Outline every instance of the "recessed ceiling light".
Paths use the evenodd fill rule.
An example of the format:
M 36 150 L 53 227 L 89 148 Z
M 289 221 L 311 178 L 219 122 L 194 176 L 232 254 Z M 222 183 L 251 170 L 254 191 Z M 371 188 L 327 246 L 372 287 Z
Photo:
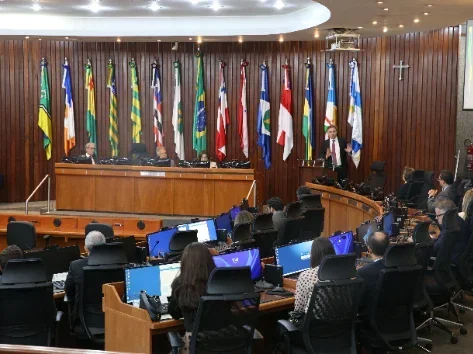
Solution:
M 388 30 L 388 28 L 386 27 L 385 28 L 384 26 L 383 31 L 385 34 Z
M 373 21 L 372 23 L 373 25 L 377 25 L 378 22 L 377 21 Z
M 189 37 L 189 40 L 192 41 L 192 37 Z
M 362 29 L 363 27 L 362 26 L 358 26 L 358 29 Z
M 218 11 L 220 9 L 224 7 L 220 5 L 218 1 L 214 1 L 212 5 L 206 6 L 208 7 L 214 10 L 214 11 Z
M 90 10 L 95 13 L 99 12 L 102 8 L 100 4 L 99 5 L 99 0 L 92 0 L 92 1 L 88 7 L 89 9 Z
M 161 40 L 159 39 L 156 41 L 161 42 Z
M 279 38 L 279 42 L 283 42 L 284 40 L 283 36 L 280 36 Z
M 200 43 L 198 44 L 202 43 L 202 38 L 200 37 L 198 37 L 197 43 Z
M 424 12 L 424 15 L 427 16 L 430 14 L 428 12 Z
M 404 25 L 400 24 L 399 27 L 400 28 L 404 28 Z
M 383 1 L 379 1 L 376 3 L 380 4 L 383 4 Z
M 243 42 L 243 38 L 241 36 L 238 40 L 239 43 L 242 43 Z
M 31 9 L 33 9 L 35 11 L 40 11 L 42 8 L 39 4 L 35 2 L 31 7 Z
M 282 0 L 278 0 L 274 5 L 275 8 L 279 10 L 285 7 L 284 2 L 283 4 Z
M 158 1 L 154 1 L 150 6 L 148 6 L 149 9 L 153 11 L 157 11 L 161 8 L 157 2 Z
M 67 37 L 66 35 L 65 39 L 69 39 L 68 35 Z
M 25 39 L 29 39 L 31 37 L 27 36 L 26 35 Z
M 314 35 L 315 38 L 319 38 L 319 36 L 320 36 L 318 32 L 317 31 Z
M 119 38 L 118 37 L 116 41 L 118 42 L 121 42 L 121 39 Z
M 431 4 L 426 5 L 429 7 L 430 7 L 434 6 Z
M 417 17 L 415 20 L 414 18 L 414 23 L 419 23 L 420 21 Z
M 43 39 L 39 38 L 39 42 L 40 41 Z
M 387 11 L 389 10 L 389 8 L 385 8 L 382 10 Z

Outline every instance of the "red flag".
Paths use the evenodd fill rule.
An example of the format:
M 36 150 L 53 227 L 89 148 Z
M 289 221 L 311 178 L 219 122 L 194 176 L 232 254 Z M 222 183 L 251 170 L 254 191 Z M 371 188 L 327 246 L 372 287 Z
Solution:
M 227 94 L 224 75 L 223 68 L 225 67 L 225 63 L 221 61 L 220 64 L 220 81 L 219 100 L 218 115 L 217 119 L 216 142 L 216 152 L 218 160 L 221 161 L 226 157 L 226 128 L 230 121 L 227 98 Z
M 247 98 L 246 100 L 247 92 L 246 71 L 246 67 L 249 63 L 241 59 L 241 64 L 240 69 L 241 73 L 240 78 L 240 98 L 238 104 L 238 131 L 240 139 L 240 145 L 245 156 L 248 157 L 248 128 L 247 105 Z
M 277 144 L 284 146 L 283 160 L 285 161 L 291 152 L 293 145 L 293 129 L 292 106 L 292 90 L 290 78 L 290 67 L 287 63 L 283 65 L 285 76 L 284 74 L 283 88 L 282 86 L 280 109 L 279 113 L 278 126 L 278 131 Z

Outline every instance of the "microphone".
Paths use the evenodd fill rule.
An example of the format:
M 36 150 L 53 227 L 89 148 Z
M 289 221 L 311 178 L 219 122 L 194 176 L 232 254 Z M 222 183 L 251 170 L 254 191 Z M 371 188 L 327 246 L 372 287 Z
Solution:
M 156 247 L 160 242 L 158 239 L 155 244 L 151 250 L 150 253 L 150 255 L 151 257 L 154 250 Z

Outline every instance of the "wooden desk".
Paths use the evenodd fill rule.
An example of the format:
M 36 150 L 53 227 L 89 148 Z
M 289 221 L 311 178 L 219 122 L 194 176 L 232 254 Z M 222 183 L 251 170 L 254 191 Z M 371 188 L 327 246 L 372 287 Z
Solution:
M 376 202 L 366 197 L 354 193 L 331 187 L 306 182 L 306 185 L 315 193 L 321 193 L 322 204 L 325 209 L 324 230 L 323 235 L 328 236 L 339 230 L 343 231 L 354 230 L 363 222 L 367 220 L 372 220 L 377 216 L 381 216 L 383 212 L 383 208 Z
M 214 216 L 229 210 L 233 205 L 238 204 L 247 196 L 254 179 L 254 169 L 214 169 L 190 168 L 130 166 L 90 165 L 81 165 L 57 163 L 55 167 L 56 179 L 56 206 L 58 210 L 95 211 L 149 214 L 184 215 L 195 216 Z M 253 196 L 255 192 L 254 188 L 248 202 L 253 206 Z
M 178 331 L 183 330 L 183 320 L 165 320 L 156 322 L 152 322 L 146 310 L 134 307 L 121 301 L 124 291 L 124 282 L 109 284 L 103 285 L 103 310 L 105 314 L 105 350 L 110 351 L 121 351 L 145 353 L 152 353 L 152 336 L 172 331 Z M 262 292 L 260 308 L 260 312 L 271 312 L 292 309 L 294 304 L 294 297 L 285 298 L 278 296 L 268 295 Z M 284 286 L 290 291 L 295 292 L 295 288 L 289 288 L 285 282 Z
M 312 182 L 312 180 L 316 177 L 321 176 L 325 176 L 334 178 L 336 181 L 338 177 L 337 173 L 332 170 L 333 169 L 326 168 L 319 166 L 299 166 L 299 185 L 304 185 L 307 181 Z
M 66 353 L 71 354 L 123 354 L 123 351 L 119 352 L 106 352 L 97 350 L 83 349 L 61 348 L 47 347 L 37 346 L 15 345 L 4 344 L 0 344 L 0 353 L 7 354 L 15 354 L 19 353 L 24 354 L 62 354 Z

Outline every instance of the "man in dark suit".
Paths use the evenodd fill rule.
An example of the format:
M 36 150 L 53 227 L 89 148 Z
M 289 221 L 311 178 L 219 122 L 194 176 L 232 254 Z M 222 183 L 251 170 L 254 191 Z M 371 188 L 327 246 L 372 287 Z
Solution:
M 361 296 L 360 309 L 360 314 L 364 314 L 373 302 L 373 295 L 379 276 L 381 270 L 385 268 L 384 258 L 384 254 L 389 246 L 389 236 L 383 231 L 376 231 L 368 237 L 368 249 L 373 262 L 365 265 L 358 270 L 358 274 L 364 279 L 363 292 Z
M 77 306 L 79 299 L 81 289 L 83 282 L 83 278 L 84 272 L 83 268 L 88 265 L 88 258 L 83 258 L 78 260 L 71 262 L 68 274 L 65 283 L 65 291 L 69 301 L 73 301 L 73 306 L 71 323 L 75 323 L 78 318 L 78 311 Z M 101 232 L 97 231 L 90 231 L 87 235 L 85 239 L 85 250 L 88 255 L 95 245 L 105 244 L 106 240 L 104 236 Z
M 348 169 L 347 154 L 351 154 L 352 150 L 351 144 L 347 144 L 346 140 L 342 138 L 337 136 L 338 134 L 337 127 L 331 124 L 328 128 L 327 133 L 328 139 L 324 141 L 322 148 L 322 154 L 325 160 L 325 166 L 332 169 L 337 172 L 338 180 L 344 179 L 348 177 Z
M 91 163 L 90 161 L 91 164 L 96 164 L 96 160 L 97 160 L 95 153 L 95 149 L 96 149 L 95 143 L 90 142 L 85 145 L 85 151 L 86 151 L 85 155 L 83 155 L 85 158 L 90 159 Z
M 439 176 L 438 181 L 442 189 L 442 190 L 439 194 L 437 190 L 433 189 L 428 192 L 428 196 L 427 203 L 429 211 L 433 212 L 435 208 L 435 203 L 444 200 L 450 200 L 455 203 L 456 193 L 453 187 L 454 180 L 454 176 L 452 172 L 447 170 L 442 170 Z

